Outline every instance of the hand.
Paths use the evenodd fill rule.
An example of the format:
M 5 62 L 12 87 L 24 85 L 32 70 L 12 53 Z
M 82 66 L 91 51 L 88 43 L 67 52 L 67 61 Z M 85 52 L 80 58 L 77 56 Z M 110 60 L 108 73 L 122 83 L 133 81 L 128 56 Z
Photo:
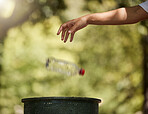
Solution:
M 61 40 L 65 42 L 64 43 L 66 42 L 69 36 L 70 33 L 71 35 L 70 42 L 72 42 L 74 37 L 75 32 L 87 26 L 88 24 L 87 25 L 87 20 L 85 16 L 75 19 L 69 21 L 61 25 L 57 33 L 58 36 L 62 31 L 61 38 Z

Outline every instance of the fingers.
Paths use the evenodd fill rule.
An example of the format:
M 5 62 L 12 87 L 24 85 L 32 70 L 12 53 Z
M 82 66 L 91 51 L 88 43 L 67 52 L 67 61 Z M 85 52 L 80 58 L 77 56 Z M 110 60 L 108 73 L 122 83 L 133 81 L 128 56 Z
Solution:
M 65 36 L 66 29 L 62 31 L 61 40 L 63 41 Z
M 66 33 L 66 35 L 64 41 L 64 43 L 66 43 L 70 33 L 68 30 Z M 75 32 L 71 33 L 70 42 L 72 42 L 74 37 Z
M 71 35 L 70 42 L 72 42 L 74 37 L 74 35 L 77 30 L 77 25 L 75 25 L 67 32 L 72 34 Z
M 65 44 L 69 36 L 69 32 L 67 30 L 66 35 L 64 41 Z
M 71 34 L 70 41 L 71 43 L 73 40 L 75 32 L 73 28 L 70 30 L 64 30 L 62 31 L 61 40 L 63 41 L 64 39 L 64 43 L 66 43 L 68 39 L 69 35 L 70 34 Z M 65 35 L 66 32 L 66 37 Z
M 66 42 L 69 36 L 70 32 L 69 31 L 65 29 L 65 30 L 62 31 L 61 38 L 62 42 L 64 39 L 64 44 Z M 71 33 L 70 43 L 71 42 L 73 41 L 74 33 Z M 66 37 L 65 35 L 66 32 Z
M 64 39 L 64 43 L 66 43 L 68 39 L 70 33 L 71 35 L 70 42 L 74 41 L 73 40 L 73 38 L 77 27 L 76 23 L 75 25 L 72 23 L 65 23 L 62 25 L 61 26 L 58 31 L 57 34 L 58 36 L 62 31 L 61 38 L 62 42 Z M 65 34 L 66 34 L 66 35 L 65 36 Z
M 57 34 L 58 36 L 61 32 L 63 27 L 61 26 L 58 31 Z
M 61 40 L 63 41 L 63 39 L 65 44 L 66 43 L 68 39 L 70 33 L 67 31 L 67 33 L 65 30 L 63 33 L 62 31 L 62 36 Z M 71 33 L 70 42 L 72 42 L 73 41 L 74 33 Z M 65 32 L 66 32 L 66 36 L 65 36 Z M 65 39 L 64 39 L 64 35 L 65 37 Z
M 68 32 L 72 34 L 74 34 L 77 30 L 78 25 L 76 24 L 70 28 Z
M 67 25 L 66 23 L 65 23 L 61 25 L 57 33 L 58 36 L 61 32 L 62 31 L 66 29 Z
M 73 41 L 74 33 L 71 33 L 70 43 L 71 42 Z

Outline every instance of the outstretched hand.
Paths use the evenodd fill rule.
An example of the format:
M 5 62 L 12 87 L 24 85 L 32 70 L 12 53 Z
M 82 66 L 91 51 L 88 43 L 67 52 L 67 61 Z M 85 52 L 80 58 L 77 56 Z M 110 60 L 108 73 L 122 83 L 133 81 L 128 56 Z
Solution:
M 87 25 L 87 21 L 86 17 L 79 17 L 81 18 L 74 19 L 67 22 L 61 25 L 57 33 L 58 36 L 62 31 L 61 38 L 61 40 L 65 42 L 64 43 L 66 42 L 69 36 L 69 34 L 71 34 L 70 41 L 71 43 L 73 40 L 75 32 L 87 26 L 88 24 Z

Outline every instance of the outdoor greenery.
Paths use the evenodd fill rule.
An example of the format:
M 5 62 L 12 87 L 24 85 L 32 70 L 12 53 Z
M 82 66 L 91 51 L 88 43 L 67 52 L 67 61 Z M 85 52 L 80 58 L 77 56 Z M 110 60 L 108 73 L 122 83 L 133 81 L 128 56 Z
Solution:
M 102 12 L 114 9 L 123 6 L 132 6 L 140 3 L 140 1 L 126 0 L 59 0 L 22 0 L 30 12 L 30 8 L 34 8 L 26 19 L 17 24 L 10 26 L 7 30 L 7 35 L 5 36 L 0 44 L 0 114 L 23 114 L 23 103 L 21 103 L 21 98 L 38 97 L 43 97 L 62 96 L 71 97 L 69 96 L 78 97 L 85 97 L 98 98 L 102 100 L 99 110 L 100 114 L 141 114 L 144 97 L 143 96 L 143 86 L 142 82 L 143 74 L 142 66 L 143 56 L 141 42 L 141 37 L 147 33 L 146 27 L 139 23 L 131 25 L 109 26 L 98 26 L 90 25 L 82 30 L 77 32 L 72 43 L 68 42 L 64 43 L 60 40 L 60 36 L 56 35 L 58 28 L 62 23 L 74 18 L 87 14 L 97 12 Z M 69 77 L 64 75 L 46 70 L 45 66 L 45 62 L 48 57 L 54 57 L 58 59 L 61 59 L 75 63 L 86 70 L 84 77 L 78 76 Z M 20 10 L 18 16 L 22 15 Z M 23 10 L 25 8 L 21 5 Z

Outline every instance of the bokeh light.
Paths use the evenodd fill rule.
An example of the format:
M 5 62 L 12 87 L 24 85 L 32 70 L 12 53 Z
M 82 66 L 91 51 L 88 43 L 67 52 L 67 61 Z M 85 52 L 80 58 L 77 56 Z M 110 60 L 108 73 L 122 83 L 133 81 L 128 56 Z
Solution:
M 11 16 L 14 10 L 15 4 L 14 0 L 0 0 L 0 17 L 7 18 Z

